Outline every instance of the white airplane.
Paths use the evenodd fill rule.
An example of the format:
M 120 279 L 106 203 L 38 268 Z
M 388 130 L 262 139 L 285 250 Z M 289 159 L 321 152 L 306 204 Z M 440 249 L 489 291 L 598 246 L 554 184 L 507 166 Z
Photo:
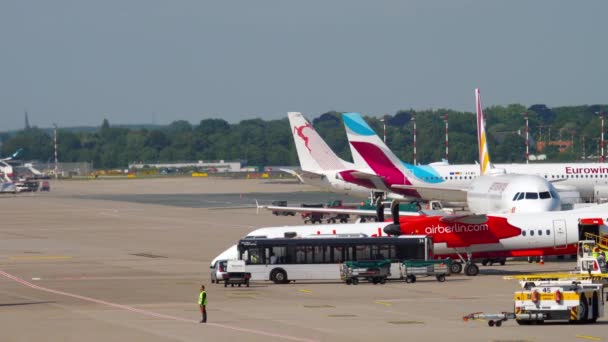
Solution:
M 374 132 L 358 113 L 343 113 L 343 119 L 356 168 L 371 168 L 375 174 L 366 175 L 365 179 L 379 177 L 392 191 L 415 190 L 424 201 L 434 199 L 449 202 L 466 202 L 467 206 L 471 212 L 479 214 L 493 213 L 554 211 L 561 209 L 561 202 L 557 191 L 549 181 L 539 176 L 507 173 L 503 170 L 494 168 L 491 163 L 487 146 L 481 102 L 478 89 L 476 89 L 478 140 L 481 175 L 471 179 L 467 187 L 460 186 L 451 186 L 444 183 L 428 184 L 416 178 L 413 172 L 404 165 L 399 159 Z M 362 185 L 356 177 L 346 179 Z
M 514 163 L 512 164 L 494 164 L 496 168 L 504 170 L 508 173 L 535 175 L 542 177 L 552 182 L 557 190 L 561 193 L 572 191 L 578 192 L 585 201 L 597 201 L 608 198 L 608 166 L 601 163 L 538 163 L 526 164 Z M 480 173 L 480 166 L 476 164 L 470 164 L 452 165 L 444 163 L 434 163 L 430 165 L 415 165 L 403 162 L 399 160 L 397 165 L 401 165 L 413 175 L 407 179 L 412 183 L 431 185 L 442 185 L 466 188 Z M 360 164 L 354 154 L 353 156 L 356 167 Z M 357 121 L 350 124 L 356 127 Z
M 337 193 L 356 196 L 363 198 L 370 197 L 371 192 L 375 189 L 361 186 L 342 180 L 338 175 L 343 172 L 349 173 L 356 172 L 353 164 L 338 157 L 314 129 L 310 123 L 298 112 L 289 112 L 288 116 L 293 137 L 301 167 L 301 171 L 297 172 L 292 170 L 282 169 L 282 171 L 293 174 L 303 183 L 308 184 Z M 402 197 L 397 195 L 394 197 Z
M 608 234 L 607 220 L 608 204 L 603 204 L 567 211 L 531 213 L 513 213 L 489 215 L 465 215 L 443 216 L 431 215 L 403 217 L 387 222 L 347 224 L 270 227 L 257 229 L 248 234 L 247 237 L 274 238 L 290 236 L 303 237 L 314 235 L 341 234 L 363 234 L 370 237 L 421 234 L 433 236 L 435 257 L 451 257 L 462 262 L 454 262 L 452 272 L 459 273 L 464 268 L 465 274 L 471 276 L 478 275 L 479 269 L 473 259 L 486 258 L 561 255 L 575 254 L 579 239 L 585 239 L 586 232 L 596 235 Z M 219 260 L 229 260 L 237 258 L 236 244 L 219 254 L 211 263 L 211 267 Z M 399 210 L 396 205 L 393 210 Z

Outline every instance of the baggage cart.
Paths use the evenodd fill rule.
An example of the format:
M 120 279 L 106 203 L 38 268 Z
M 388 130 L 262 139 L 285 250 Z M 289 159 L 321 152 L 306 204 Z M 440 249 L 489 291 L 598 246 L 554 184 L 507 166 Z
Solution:
M 401 276 L 408 283 L 415 283 L 418 277 L 431 276 L 435 276 L 439 282 L 444 282 L 450 273 L 451 259 L 446 259 L 442 260 L 406 260 L 401 263 Z
M 350 261 L 344 262 L 341 266 L 341 279 L 348 285 L 357 285 L 361 279 L 365 279 L 375 284 L 385 284 L 390 272 L 391 260 L 370 260 L 368 261 Z

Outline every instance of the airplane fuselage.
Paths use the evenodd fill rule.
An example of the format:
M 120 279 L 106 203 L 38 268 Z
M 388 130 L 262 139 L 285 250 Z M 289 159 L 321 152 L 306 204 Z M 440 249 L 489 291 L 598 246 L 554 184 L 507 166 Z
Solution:
M 588 219 L 603 218 L 608 210 L 606 205 L 561 212 L 491 215 L 485 223 L 444 222 L 443 216 L 426 216 L 400 217 L 400 234 L 413 235 L 430 235 L 434 242 L 435 256 L 442 257 L 471 253 L 473 257 L 506 256 L 568 255 L 576 252 L 576 245 L 579 239 L 579 220 Z M 285 233 L 294 233 L 299 237 L 324 234 L 364 234 L 371 237 L 386 236 L 384 229 L 393 222 L 368 223 L 292 226 L 260 228 L 249 233 L 246 237 L 261 237 L 272 238 L 285 237 Z M 236 246 L 232 246 L 217 257 L 213 261 L 237 258 Z M 601 230 L 608 230 L 602 220 Z

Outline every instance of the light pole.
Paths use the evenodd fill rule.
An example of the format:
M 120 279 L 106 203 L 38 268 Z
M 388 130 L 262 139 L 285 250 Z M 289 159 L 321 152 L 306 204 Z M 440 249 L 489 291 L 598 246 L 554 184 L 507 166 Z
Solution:
M 599 110 L 601 111 L 595 113 L 600 116 L 601 120 L 601 161 L 603 164 L 605 160 L 604 149 L 604 118 L 605 114 L 603 110 Z
M 58 148 L 57 139 L 57 124 L 53 123 L 54 129 L 54 169 L 55 179 L 58 179 L 58 155 L 57 146 Z
M 525 124 L 526 130 L 525 128 L 526 136 L 526 164 L 530 163 L 529 162 L 529 116 L 527 111 L 524 113 L 523 114 L 525 118 Z
M 444 117 L 445 127 L 445 155 L 446 163 L 450 164 L 449 163 L 449 146 L 448 127 L 448 114 L 446 113 Z
M 383 140 L 386 145 L 386 125 L 385 118 L 383 118 L 380 120 L 383 124 Z
M 413 164 L 415 165 L 417 164 L 416 159 L 417 155 L 416 146 L 416 126 L 415 113 L 412 117 L 413 125 Z

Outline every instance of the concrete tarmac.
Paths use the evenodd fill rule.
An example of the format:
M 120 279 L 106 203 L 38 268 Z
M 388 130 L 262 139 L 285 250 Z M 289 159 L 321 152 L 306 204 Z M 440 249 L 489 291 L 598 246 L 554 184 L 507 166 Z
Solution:
M 472 312 L 500 312 L 513 310 L 513 293 L 518 287 L 515 281 L 502 279 L 508 274 L 570 270 L 574 262 L 552 262 L 544 265 L 510 262 L 505 266 L 482 267 L 478 277 L 453 275 L 443 284 L 431 279 L 420 279 L 417 283 L 393 282 L 383 285 L 362 284 L 349 286 L 336 282 L 305 282 L 286 285 L 255 283 L 249 288 L 225 287 L 209 283 L 209 261 L 248 232 L 258 227 L 302 224 L 298 217 L 278 217 L 250 208 L 215 209 L 171 203 L 172 196 L 186 195 L 208 199 L 217 193 L 225 197 L 223 207 L 242 206 L 242 202 L 229 200 L 255 193 L 264 194 L 265 198 L 308 196 L 316 190 L 300 184 L 272 184 L 259 180 L 167 178 L 153 179 L 79 181 L 52 181 L 50 193 L 41 193 L 0 196 L 0 321 L 2 341 L 198 341 L 202 340 L 285 341 L 362 341 L 367 340 L 484 341 L 608 341 L 608 322 L 603 318 L 591 325 L 547 324 L 536 326 L 519 326 L 511 320 L 499 328 L 490 328 L 483 322 L 462 322 L 462 316 Z M 209 297 L 209 323 L 201 325 L 197 302 L 200 284 L 206 284 Z M 318 199 L 339 197 L 317 193 Z

